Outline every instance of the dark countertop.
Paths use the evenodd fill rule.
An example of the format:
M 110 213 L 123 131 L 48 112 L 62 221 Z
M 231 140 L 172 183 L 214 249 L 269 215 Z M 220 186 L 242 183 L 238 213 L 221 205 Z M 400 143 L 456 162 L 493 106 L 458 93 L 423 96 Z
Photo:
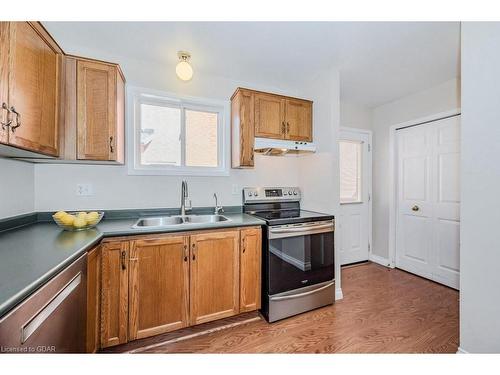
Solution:
M 246 226 L 265 225 L 264 221 L 252 216 L 242 213 L 223 213 L 231 220 L 224 222 L 197 224 L 184 224 L 169 228 L 131 229 L 132 225 L 136 222 L 137 218 L 104 219 L 96 228 L 84 231 L 76 232 L 63 231 L 54 222 L 39 222 L 0 232 L 0 318 L 16 306 L 97 243 L 104 237 L 109 237 L 158 233 L 164 233 L 197 230 L 205 230 Z

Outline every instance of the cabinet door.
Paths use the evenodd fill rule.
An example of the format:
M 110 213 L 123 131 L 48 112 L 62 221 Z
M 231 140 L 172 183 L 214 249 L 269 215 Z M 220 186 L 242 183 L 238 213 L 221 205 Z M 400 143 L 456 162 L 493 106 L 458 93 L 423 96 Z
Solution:
M 105 242 L 102 246 L 102 271 L 101 326 L 101 347 L 107 347 L 127 342 L 128 320 L 128 277 L 129 241 L 117 241 L 115 242 Z
M 284 138 L 285 133 L 284 112 L 284 99 L 278 96 L 262 93 L 255 93 L 255 136 L 258 137 L 275 138 L 280 139 Z
M 101 263 L 100 247 L 99 246 L 88 252 L 87 259 L 87 316 L 86 339 L 86 351 L 89 353 L 94 353 L 99 349 L 100 305 L 100 292 L 101 288 L 100 285 Z
M 189 261 L 189 237 L 173 235 L 132 241 L 130 253 L 129 306 L 129 339 L 134 340 L 182 328 L 188 326 Z
M 240 257 L 240 312 L 244 312 L 256 310 L 261 307 L 261 259 L 262 255 L 261 232 L 261 227 L 257 228 L 241 229 Z
M 9 52 L 9 22 L 0 22 L 0 124 L 5 124 L 0 126 L 0 143 L 7 144 L 8 142 L 8 135 L 9 129 L 6 125 L 8 120 L 7 111 L 1 107 L 3 104 L 8 105 L 8 72 L 9 58 L 8 60 Z
M 21 148 L 54 156 L 58 156 L 58 118 L 57 111 L 59 107 L 59 70 L 62 60 L 62 55 L 48 35 L 40 26 L 26 22 L 11 22 L 10 27 L 9 76 L 9 107 L 14 107 L 19 116 L 12 114 L 12 123 L 10 127 L 9 144 Z
M 312 102 L 290 99 L 286 99 L 285 108 L 286 134 L 286 139 L 300 141 L 312 141 Z
M 77 65 L 77 158 L 83 160 L 117 160 L 116 153 L 116 119 L 117 103 L 116 99 L 117 93 L 117 78 L 116 67 L 102 63 L 83 60 L 78 60 Z
M 190 251 L 191 257 L 190 282 L 190 324 L 194 325 L 234 315 L 239 312 L 239 230 L 231 231 L 198 234 L 190 237 L 191 247 Z

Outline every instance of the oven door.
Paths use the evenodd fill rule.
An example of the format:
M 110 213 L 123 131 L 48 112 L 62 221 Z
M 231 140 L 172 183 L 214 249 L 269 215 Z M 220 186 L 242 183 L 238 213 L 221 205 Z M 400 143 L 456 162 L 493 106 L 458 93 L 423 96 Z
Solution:
M 334 225 L 332 220 L 306 223 L 270 226 L 268 230 L 269 245 L 268 249 L 269 295 L 272 295 L 332 280 L 334 279 Z

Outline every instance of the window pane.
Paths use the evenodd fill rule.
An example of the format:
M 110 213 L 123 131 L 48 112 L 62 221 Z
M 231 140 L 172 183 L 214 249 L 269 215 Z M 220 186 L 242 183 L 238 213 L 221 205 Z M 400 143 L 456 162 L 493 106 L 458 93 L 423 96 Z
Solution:
M 218 167 L 218 147 L 217 143 L 218 133 L 217 125 L 218 121 L 216 113 L 187 110 L 185 111 L 186 133 L 186 166 L 213 167 Z
M 361 202 L 361 167 L 362 143 L 349 141 L 339 141 L 339 148 L 340 170 L 340 203 L 346 203 Z
M 181 112 L 179 108 L 174 108 L 145 104 L 141 104 L 140 111 L 141 116 L 140 127 L 140 164 L 145 165 L 160 164 L 177 166 L 181 166 Z

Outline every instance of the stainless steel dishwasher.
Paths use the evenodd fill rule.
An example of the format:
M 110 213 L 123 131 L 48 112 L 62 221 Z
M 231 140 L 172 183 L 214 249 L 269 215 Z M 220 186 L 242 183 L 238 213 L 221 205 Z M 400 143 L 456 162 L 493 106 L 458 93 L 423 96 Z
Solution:
M 85 353 L 86 294 L 87 254 L 84 254 L 19 305 L 0 320 L 0 344 L 2 353 Z

